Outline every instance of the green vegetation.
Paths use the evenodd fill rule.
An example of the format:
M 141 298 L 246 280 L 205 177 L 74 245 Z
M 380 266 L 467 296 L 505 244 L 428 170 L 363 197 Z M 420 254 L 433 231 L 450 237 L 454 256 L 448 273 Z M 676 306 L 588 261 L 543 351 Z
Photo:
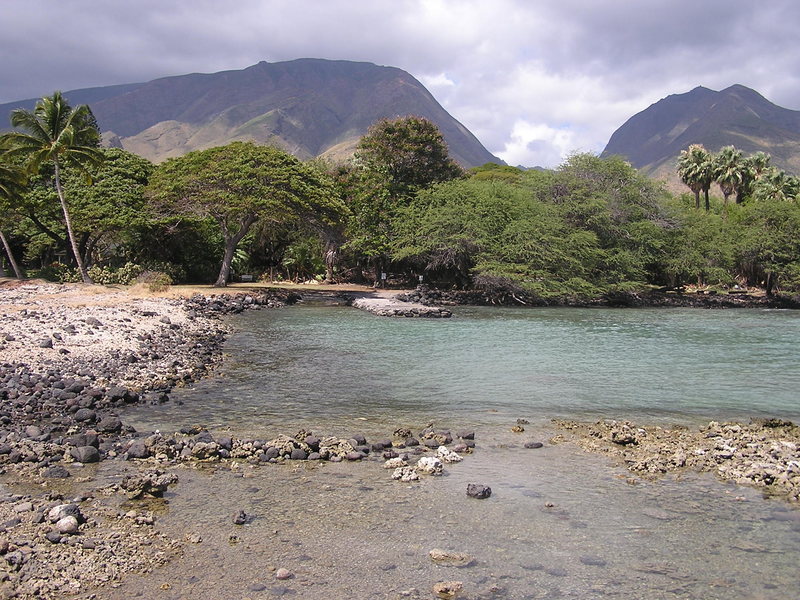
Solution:
M 330 183 L 321 178 L 318 170 L 308 168 L 295 158 L 278 149 L 235 141 L 227 146 L 192 152 L 182 157 L 168 160 L 157 168 L 150 181 L 147 197 L 164 216 L 178 218 L 213 219 L 219 226 L 224 242 L 224 252 L 215 286 L 227 285 L 234 256 L 239 244 L 258 220 L 280 223 L 302 218 L 311 221 L 335 221 L 344 211 L 344 205 L 329 191 Z
M 680 289 L 687 285 L 706 286 L 719 291 L 738 286 L 762 287 L 767 293 L 800 293 L 800 179 L 771 167 L 767 154 L 745 155 L 730 146 L 715 155 L 694 144 L 678 157 L 678 174 L 692 193 L 676 197 L 620 159 L 577 153 L 555 170 L 526 170 L 490 164 L 464 172 L 450 159 L 440 132 L 429 122 L 416 116 L 378 122 L 361 141 L 351 162 L 336 166 L 317 161 L 303 163 L 279 149 L 242 142 L 190 153 L 157 166 L 124 150 L 97 148 L 97 131 L 88 108 L 72 109 L 57 93 L 15 124 L 39 131 L 36 142 L 17 132 L 3 136 L 0 154 L 0 236 L 15 271 L 22 277 L 16 255 L 30 272 L 62 281 L 92 281 L 106 285 L 142 283 L 158 290 L 178 281 L 212 281 L 219 286 L 244 275 L 260 280 L 379 281 L 383 271 L 403 285 L 413 285 L 420 275 L 435 285 L 465 289 L 480 289 L 514 298 L 558 302 L 583 301 L 658 288 Z M 709 194 L 716 181 L 723 197 Z
M 46 163 L 53 166 L 53 182 L 63 213 L 64 221 L 74 258 L 85 283 L 91 283 L 85 263 L 82 259 L 72 226 L 69 211 L 61 181 L 61 168 L 72 167 L 84 172 L 89 165 L 98 165 L 103 159 L 98 147 L 100 136 L 95 120 L 88 106 L 82 105 L 73 110 L 59 91 L 50 96 L 42 98 L 32 111 L 17 109 L 11 113 L 11 126 L 22 130 L 4 135 L 1 145 L 7 148 L 8 158 L 21 157 L 26 161 L 29 172 L 34 172 Z
M 667 231 L 671 224 L 662 202 L 666 196 L 659 188 L 618 158 L 605 160 L 589 155 L 575 155 L 555 172 L 519 172 L 519 182 L 478 177 L 439 185 L 421 193 L 398 219 L 402 233 L 395 242 L 395 258 L 410 260 L 435 279 L 449 280 L 461 287 L 468 287 L 474 281 L 480 285 L 516 289 L 544 299 L 586 298 L 642 286 L 654 277 L 652 271 L 662 255 Z
M 4 152 L 0 156 L 0 239 L 15 275 L 19 279 L 23 279 L 23 274 L 17 262 L 13 251 L 3 231 L 7 227 L 11 226 L 14 220 L 14 207 L 23 193 L 26 180 L 23 170 L 9 163 Z
M 352 164 L 338 171 L 339 187 L 349 206 L 351 214 L 345 233 L 347 240 L 345 250 L 372 267 L 375 279 L 387 266 L 394 237 L 398 211 L 409 204 L 417 193 L 432 185 L 463 176 L 463 170 L 448 156 L 447 147 L 439 130 L 429 121 L 414 116 L 393 120 L 382 120 L 375 124 L 358 144 Z

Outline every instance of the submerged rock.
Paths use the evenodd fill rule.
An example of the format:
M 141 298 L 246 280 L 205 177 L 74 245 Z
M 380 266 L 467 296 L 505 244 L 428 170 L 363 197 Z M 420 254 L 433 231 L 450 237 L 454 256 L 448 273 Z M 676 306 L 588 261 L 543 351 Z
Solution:
M 426 456 L 419 459 L 416 467 L 418 471 L 431 475 L 436 476 L 442 475 L 443 471 L 443 465 L 441 460 L 435 457 L 430 456 Z
M 419 480 L 419 476 L 415 467 L 407 466 L 396 468 L 392 474 L 392 479 L 397 480 L 404 482 L 408 482 L 415 481 Z
M 433 587 L 433 593 L 439 598 L 446 600 L 451 600 L 457 597 L 463 590 L 463 582 L 459 581 L 445 581 L 443 582 L 437 582 Z
M 178 482 L 178 477 L 173 473 L 168 473 L 159 469 L 153 469 L 140 474 L 126 476 L 120 484 L 123 489 L 128 492 L 128 497 L 132 499 L 137 499 L 144 496 L 161 497 L 167 491 L 168 486 Z
M 384 464 L 382 468 L 389 469 L 395 469 L 408 466 L 407 461 L 401 457 L 396 457 L 388 459 Z
M 463 553 L 446 551 L 438 548 L 435 548 L 429 551 L 429 556 L 433 562 L 440 564 L 444 564 L 459 567 L 463 567 L 468 566 L 473 563 L 474 559 L 470 555 Z
M 468 497 L 479 499 L 485 499 L 491 497 L 492 491 L 490 487 L 484 485 L 471 483 L 467 485 L 466 493 Z
M 437 456 L 442 462 L 447 463 L 457 463 L 462 461 L 464 459 L 460 455 L 455 452 L 450 450 L 445 446 L 439 446 L 437 450 Z

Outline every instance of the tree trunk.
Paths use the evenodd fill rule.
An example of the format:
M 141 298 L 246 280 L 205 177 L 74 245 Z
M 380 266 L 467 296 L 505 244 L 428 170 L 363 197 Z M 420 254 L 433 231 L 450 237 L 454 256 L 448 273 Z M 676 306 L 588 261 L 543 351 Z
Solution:
M 326 274 L 325 283 L 333 283 L 334 268 L 338 262 L 339 255 L 338 244 L 332 240 L 326 240 L 325 256 L 324 257 L 326 268 Z
M 256 220 L 256 215 L 250 214 L 243 218 L 238 231 L 234 235 L 230 235 L 229 230 L 226 223 L 220 221 L 222 228 L 225 241 L 225 250 L 219 274 L 213 287 L 226 287 L 230 274 L 233 257 L 238 245 Z
M 0 231 L 0 239 L 4 247 L 10 263 L 18 280 L 24 280 L 24 276 L 14 257 L 12 250 L 9 244 L 2 231 Z
M 698 189 L 694 189 L 695 205 L 697 210 L 701 209 L 700 208 L 700 196 L 699 198 L 700 190 Z
M 704 192 L 705 208 L 706 212 L 710 212 L 709 188 L 707 187 L 702 191 Z
M 54 177 L 57 193 L 60 201 L 69 239 L 73 253 L 84 283 L 93 284 L 93 282 L 89 275 L 78 248 L 74 234 L 60 179 L 60 168 L 57 160 L 54 160 Z
M 774 292 L 774 286 L 775 280 L 774 276 L 772 272 L 767 272 L 765 285 L 766 291 L 766 297 L 772 297 Z

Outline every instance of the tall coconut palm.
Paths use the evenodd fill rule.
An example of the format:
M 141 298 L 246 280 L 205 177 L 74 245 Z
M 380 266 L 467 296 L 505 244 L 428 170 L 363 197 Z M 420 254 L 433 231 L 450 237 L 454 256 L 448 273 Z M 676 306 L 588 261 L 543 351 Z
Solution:
M 9 133 L 2 137 L 10 156 L 18 156 L 26 159 L 29 171 L 35 171 L 44 163 L 51 163 L 54 168 L 54 183 L 59 198 L 72 251 L 84 282 L 92 283 L 77 245 L 61 180 L 61 169 L 69 164 L 85 172 L 87 166 L 100 164 L 104 158 L 98 147 L 99 135 L 94 118 L 88 106 L 81 105 L 73 109 L 58 90 L 51 96 L 42 98 L 32 111 L 21 109 L 14 110 L 11 115 L 11 125 L 20 130 Z
M 20 194 L 25 183 L 25 174 L 23 170 L 7 162 L 7 156 L 3 152 L 0 156 L 0 240 L 5 250 L 13 270 L 17 278 L 21 280 L 24 276 L 13 254 L 11 247 L 6 238 L 2 229 L 5 224 L 5 218 L 11 214 L 13 202 Z
M 707 211 L 710 209 L 708 191 L 713 180 L 712 158 L 710 153 L 701 144 L 693 144 L 686 150 L 682 151 L 679 157 L 677 172 L 681 179 L 694 193 L 696 209 L 700 209 L 700 191 L 704 192 L 705 198 L 705 207 Z
M 722 148 L 718 154 L 714 157 L 713 164 L 713 168 L 714 178 L 719 185 L 724 197 L 724 202 L 727 206 L 729 196 L 738 192 L 743 186 L 745 181 L 743 153 L 732 146 L 727 146 Z

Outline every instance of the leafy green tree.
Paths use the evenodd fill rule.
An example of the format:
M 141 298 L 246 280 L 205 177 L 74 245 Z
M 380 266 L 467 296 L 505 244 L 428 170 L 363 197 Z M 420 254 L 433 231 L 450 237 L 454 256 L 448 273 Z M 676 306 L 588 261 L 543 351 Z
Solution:
M 480 180 L 484 180 L 505 181 L 509 183 L 519 183 L 523 180 L 524 171 L 517 167 L 496 164 L 490 162 L 478 167 L 474 167 L 468 170 L 467 173 L 471 179 Z
M 386 119 L 376 122 L 359 142 L 355 154 L 356 163 L 371 174 L 377 177 L 393 198 L 408 197 L 419 190 L 434 184 L 462 176 L 463 171 L 449 156 L 447 146 L 438 128 L 432 122 L 420 117 L 409 116 L 391 120 Z
M 713 173 L 712 156 L 701 144 L 693 144 L 686 150 L 682 151 L 678 159 L 677 171 L 681 181 L 689 187 L 694 195 L 696 208 L 700 209 L 700 192 L 704 192 L 706 212 L 710 210 L 709 195 L 709 188 L 714 179 Z
M 143 192 L 154 166 L 148 160 L 121 149 L 113 148 L 101 148 L 102 162 L 95 165 L 87 165 L 83 172 L 68 166 L 61 172 L 62 188 L 69 193 L 71 221 L 79 252 L 85 264 L 89 264 L 93 254 L 98 253 L 107 259 L 124 248 L 124 243 L 136 228 L 145 226 L 149 221 Z M 61 234 L 58 216 L 52 209 L 56 204 L 56 194 L 52 185 L 52 169 L 43 166 L 37 176 L 32 178 L 28 191 L 23 195 L 21 209 L 38 231 L 52 240 L 58 247 L 68 244 L 66 236 Z M 86 185 L 86 174 L 91 180 L 93 185 Z
M 241 241 L 255 223 L 260 220 L 276 223 L 295 219 L 333 221 L 341 217 L 345 207 L 331 192 L 330 183 L 321 176 L 318 170 L 310 168 L 281 150 L 245 142 L 234 142 L 226 146 L 192 152 L 182 157 L 168 160 L 157 168 L 150 180 L 148 195 L 161 212 L 181 217 L 192 216 L 202 219 L 212 218 L 220 227 L 224 241 L 224 253 L 215 286 L 221 287 L 227 284 L 235 251 Z
M 676 226 L 667 230 L 667 236 L 664 253 L 657 267 L 664 272 L 669 287 L 678 287 L 686 284 L 707 285 L 728 285 L 734 282 L 734 270 L 736 262 L 735 241 L 738 235 L 734 224 L 715 212 L 706 212 L 700 213 L 676 206 L 674 210 Z
M 0 239 L 6 252 L 7 256 L 17 278 L 21 280 L 24 276 L 16 260 L 11 247 L 4 233 L 5 228 L 14 217 L 14 207 L 23 191 L 26 180 L 24 171 L 10 161 L 4 152 L 0 152 Z
M 464 171 L 449 157 L 446 143 L 437 127 L 425 118 L 411 116 L 390 120 L 382 120 L 373 125 L 359 143 L 355 153 L 349 186 L 351 190 L 348 201 L 352 213 L 347 232 L 347 249 L 372 261 L 376 271 L 389 254 L 393 235 L 392 224 L 397 210 L 408 204 L 418 191 L 435 184 L 461 177 Z
M 750 278 L 750 283 L 763 285 L 768 295 L 773 295 L 777 286 L 795 292 L 800 291 L 800 205 L 796 202 L 774 201 L 751 202 L 742 207 L 738 216 L 740 225 L 738 233 L 737 244 L 739 267 L 743 274 Z
M 23 157 L 27 161 L 30 172 L 36 172 L 42 164 L 51 163 L 54 170 L 53 180 L 61 207 L 72 251 L 84 282 L 92 283 L 86 265 L 82 259 L 73 230 L 68 206 L 61 182 L 61 170 L 66 166 L 72 166 L 85 171 L 89 165 L 98 165 L 102 160 L 102 153 L 98 150 L 99 135 L 94 118 L 88 106 L 82 105 L 73 109 L 58 90 L 51 96 L 42 98 L 32 111 L 17 109 L 11 113 L 11 125 L 20 130 L 3 135 L 4 144 L 8 146 L 8 155 Z
M 590 155 L 576 155 L 555 172 L 526 172 L 518 183 L 492 179 L 458 180 L 439 184 L 421 192 L 396 217 L 392 257 L 411 261 L 427 271 L 433 278 L 453 282 L 462 287 L 472 284 L 507 291 L 520 301 L 515 291 L 522 291 L 542 299 L 591 297 L 637 287 L 652 279 L 657 270 L 655 266 L 664 254 L 665 230 L 672 226 L 663 205 L 664 192 L 618 157 L 603 159 Z
M 393 242 L 393 259 L 398 260 L 409 260 L 434 280 L 452 281 L 460 288 L 468 287 L 472 282 L 473 273 L 483 271 L 477 264 L 485 258 L 490 259 L 499 243 L 498 238 L 514 220 L 523 217 L 523 207 L 528 199 L 524 191 L 507 183 L 476 180 L 456 180 L 435 186 L 423 191 L 408 205 L 399 209 L 395 219 L 396 238 Z

